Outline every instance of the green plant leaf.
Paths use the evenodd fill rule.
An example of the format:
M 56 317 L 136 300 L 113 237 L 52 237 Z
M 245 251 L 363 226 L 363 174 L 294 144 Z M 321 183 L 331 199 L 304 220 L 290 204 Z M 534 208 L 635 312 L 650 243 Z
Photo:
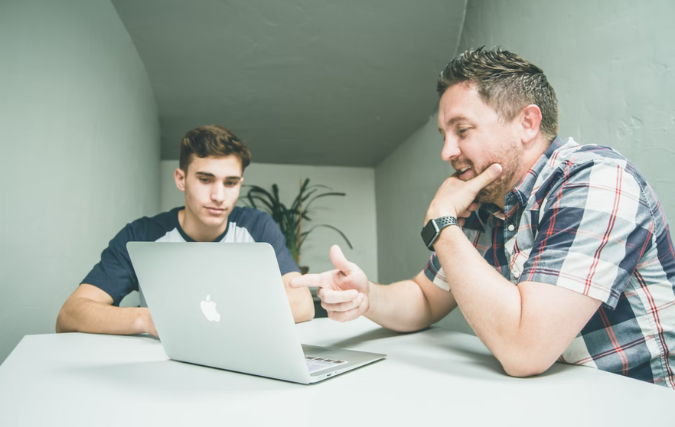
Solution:
M 266 211 L 278 225 L 286 241 L 286 245 L 294 259 L 298 261 L 301 254 L 301 248 L 306 238 L 317 228 L 323 227 L 335 230 L 353 250 L 353 246 L 344 233 L 335 227 L 325 224 L 316 225 L 298 235 L 299 230 L 302 220 L 310 221 L 309 208 L 316 199 L 331 196 L 345 196 L 346 193 L 332 191 L 330 187 L 320 184 L 310 184 L 310 179 L 306 178 L 301 184 L 297 195 L 288 209 L 281 201 L 279 188 L 277 184 L 273 184 L 271 193 L 258 185 L 244 185 L 248 190 L 241 202 L 255 209 Z
M 313 199 L 308 202 L 305 208 L 306 209 L 308 209 L 314 201 L 320 198 L 330 196 L 346 196 L 346 193 L 338 192 L 331 192 L 327 193 L 323 193 L 314 197 Z

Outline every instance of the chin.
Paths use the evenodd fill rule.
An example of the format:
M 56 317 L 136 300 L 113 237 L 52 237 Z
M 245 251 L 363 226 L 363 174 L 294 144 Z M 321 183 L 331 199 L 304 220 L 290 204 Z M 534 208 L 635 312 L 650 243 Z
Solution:
M 217 227 L 222 225 L 227 220 L 227 216 L 220 217 L 206 216 L 207 217 L 202 217 L 201 220 L 203 224 L 209 227 Z

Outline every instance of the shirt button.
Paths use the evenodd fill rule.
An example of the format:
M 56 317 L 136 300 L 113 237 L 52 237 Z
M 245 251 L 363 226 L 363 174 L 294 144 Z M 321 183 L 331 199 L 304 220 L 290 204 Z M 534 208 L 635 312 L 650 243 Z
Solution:
M 520 275 L 520 273 L 516 271 L 512 273 L 515 279 L 519 279 Z
M 510 231 L 514 231 L 515 230 L 515 226 L 513 224 L 509 224 L 507 228 L 509 232 Z

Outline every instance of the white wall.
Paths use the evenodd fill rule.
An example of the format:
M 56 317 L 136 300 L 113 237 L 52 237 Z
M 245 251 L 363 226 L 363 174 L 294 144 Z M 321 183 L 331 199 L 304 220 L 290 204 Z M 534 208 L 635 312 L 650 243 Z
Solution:
M 337 233 L 332 230 L 320 228 L 311 233 L 303 245 L 300 265 L 309 266 L 311 274 L 333 269 L 328 254 L 329 248 L 334 244 L 340 245 L 349 260 L 359 265 L 371 280 L 378 281 L 377 241 L 375 193 L 375 170 L 370 168 L 262 164 L 253 162 L 244 173 L 245 184 L 257 185 L 270 190 L 273 183 L 279 184 L 281 200 L 289 206 L 299 191 L 299 179 L 310 178 L 310 184 L 321 184 L 330 187 L 335 191 L 347 193 L 345 197 L 327 197 L 319 199 L 311 206 L 315 213 L 311 216 L 313 221 L 303 225 L 303 231 L 315 224 L 327 224 L 337 227 L 348 237 L 354 248 L 352 251 Z M 176 188 L 173 178 L 173 172 L 178 165 L 178 161 L 165 160 L 161 162 L 161 209 L 165 211 L 177 206 L 184 206 L 184 195 Z M 245 187 L 241 194 L 245 194 Z
M 143 215 L 155 214 L 159 206 L 159 127 L 154 97 L 142 63 L 117 13 L 108 0 L 3 0 L 0 4 L 0 149 L 2 154 L 3 182 L 0 216 L 0 361 L 4 360 L 24 334 L 53 333 L 58 310 L 97 261 L 106 244 L 125 223 Z
M 670 21 L 675 14 L 675 2 L 665 0 L 638 2 L 624 0 L 540 2 L 528 0 L 469 1 L 458 53 L 472 47 L 501 45 L 543 68 L 559 99 L 561 137 L 573 136 L 581 144 L 592 143 L 613 146 L 630 159 L 646 177 L 657 193 L 671 221 L 675 220 L 675 198 L 672 191 L 675 154 L 672 143 L 675 136 L 675 60 L 672 43 L 675 38 L 675 28 Z M 440 159 L 442 141 L 437 131 L 436 118 L 433 117 L 376 168 L 380 278 L 385 283 L 411 277 L 424 267 L 428 253 L 424 251 L 419 234 L 426 209 L 441 181 L 454 171 Z M 459 329 L 466 330 L 468 326 L 454 313 L 453 320 L 445 323 L 460 322 Z M 434 90 L 435 82 L 429 81 L 430 90 Z

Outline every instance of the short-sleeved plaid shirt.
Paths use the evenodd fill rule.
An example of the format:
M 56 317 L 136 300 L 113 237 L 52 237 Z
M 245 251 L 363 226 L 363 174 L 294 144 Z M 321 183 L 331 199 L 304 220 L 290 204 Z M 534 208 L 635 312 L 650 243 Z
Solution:
M 558 360 L 566 363 L 594 367 L 675 389 L 675 254 L 667 220 L 653 190 L 632 164 L 611 148 L 594 145 L 581 146 L 570 138 L 566 141 L 556 138 L 544 154 L 506 197 L 504 213 L 493 205 L 483 205 L 467 219 L 463 230 L 474 246 L 494 268 L 515 285 L 522 281 L 542 282 L 563 287 L 602 301 L 602 305 Z M 442 289 L 450 290 L 435 252 L 425 270 L 426 276 Z

